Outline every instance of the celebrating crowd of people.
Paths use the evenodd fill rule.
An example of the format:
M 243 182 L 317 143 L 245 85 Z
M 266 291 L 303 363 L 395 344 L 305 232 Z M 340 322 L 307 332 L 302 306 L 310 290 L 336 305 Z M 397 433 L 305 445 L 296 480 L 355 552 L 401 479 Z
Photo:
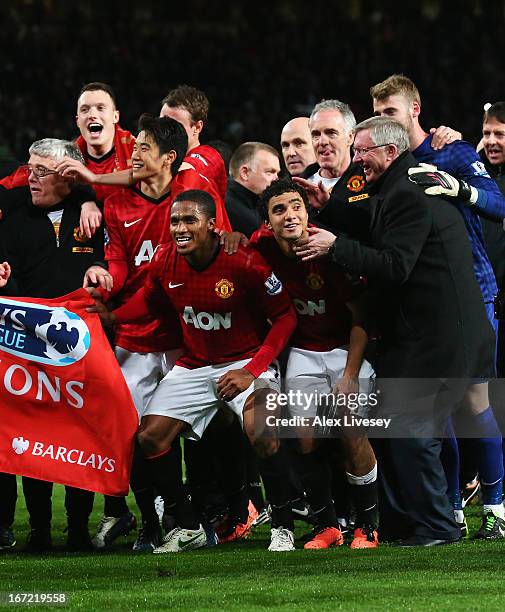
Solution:
M 50 137 L 32 143 L 27 164 L 11 168 L 0 184 L 0 294 L 51 299 L 84 286 L 93 302 L 88 311 L 100 315 L 139 415 L 130 483 L 142 521 L 132 550 L 159 554 L 184 551 L 244 539 L 258 524 L 271 523 L 270 552 L 294 550 L 294 519 L 306 520 L 313 528 L 302 540 L 305 549 L 323 549 L 348 543 L 353 549 L 378 547 L 381 541 L 409 547 L 454 544 L 467 535 L 464 485 L 475 478 L 483 503 L 482 525 L 472 537 L 491 540 L 505 537 L 502 439 L 497 405 L 491 406 L 489 384 L 501 371 L 501 334 L 495 311 L 503 274 L 505 199 L 501 177 L 505 161 L 505 102 L 494 103 L 484 114 L 481 154 L 452 129 L 444 126 L 425 131 L 420 122 L 421 97 L 414 82 L 397 73 L 370 88 L 370 118 L 358 123 L 348 103 L 328 98 L 314 105 L 309 116 L 294 117 L 278 129 L 277 143 L 246 141 L 231 151 L 224 141 L 201 142 L 210 109 L 206 95 L 188 84 L 175 87 L 162 99 L 158 116 L 142 113 L 135 136 L 119 126 L 119 104 L 110 85 L 92 81 L 78 92 L 76 118 L 80 136 L 75 142 Z M 137 527 L 136 513 L 122 497 L 105 496 L 103 516 L 92 539 L 88 527 L 94 493 L 67 486 L 68 550 L 105 549 Z M 51 548 L 51 483 L 23 477 L 23 490 L 31 522 L 27 550 L 43 553 Z M 0 550 L 15 547 L 16 476 L 0 473 Z

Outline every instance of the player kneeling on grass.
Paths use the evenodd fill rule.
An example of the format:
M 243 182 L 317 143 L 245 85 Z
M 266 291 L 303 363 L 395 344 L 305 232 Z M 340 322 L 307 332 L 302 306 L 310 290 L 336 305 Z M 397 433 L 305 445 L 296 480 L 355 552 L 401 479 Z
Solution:
M 141 420 L 137 438 L 154 485 L 165 501 L 175 502 L 176 527 L 167 534 L 155 553 L 178 552 L 206 546 L 205 531 L 195 518 L 191 504 L 182 485 L 180 460 L 171 450 L 173 442 L 179 434 L 198 441 L 218 409 L 224 404 L 237 414 L 260 458 L 260 470 L 272 508 L 272 538 L 269 551 L 293 550 L 293 525 L 290 508 L 286 458 L 277 438 L 276 429 L 266 425 L 266 396 L 279 390 L 279 373 L 273 362 L 284 347 L 296 325 L 296 315 L 287 293 L 268 265 L 256 251 L 241 246 L 233 257 L 226 254 L 215 232 L 215 203 L 207 192 L 191 189 L 179 195 L 173 203 L 170 215 L 170 232 L 174 243 L 159 247 L 150 266 L 146 284 L 125 304 L 111 313 L 99 300 L 91 310 L 99 313 L 105 324 L 129 322 L 144 316 L 159 304 L 161 299 L 168 300 L 179 316 L 183 337 L 183 353 L 175 366 L 159 384 Z
M 331 466 L 322 447 L 332 443 L 316 438 L 317 427 L 313 424 L 319 408 L 315 395 L 336 397 L 357 392 L 368 393 L 374 372 L 371 366 L 363 357 L 368 340 L 364 324 L 363 286 L 352 286 L 344 274 L 328 258 L 302 263 L 293 250 L 296 241 L 307 236 L 308 218 L 308 200 L 304 189 L 290 180 L 283 179 L 274 182 L 264 191 L 260 199 L 260 208 L 266 226 L 254 233 L 249 244 L 258 250 L 272 267 L 293 301 L 298 314 L 298 323 L 291 340 L 286 375 L 286 392 L 298 400 L 287 403 L 291 414 L 297 418 L 294 432 L 298 440 L 297 465 L 311 506 L 317 518 L 316 528 L 305 545 L 305 549 L 320 549 L 343 544 L 344 539 L 339 527 L 331 494 Z M 351 501 L 357 514 L 352 548 L 369 548 L 378 546 L 376 526 L 377 518 L 377 463 L 365 430 L 341 427 L 347 477 L 350 487 Z M 369 408 L 365 405 L 359 407 L 361 416 Z

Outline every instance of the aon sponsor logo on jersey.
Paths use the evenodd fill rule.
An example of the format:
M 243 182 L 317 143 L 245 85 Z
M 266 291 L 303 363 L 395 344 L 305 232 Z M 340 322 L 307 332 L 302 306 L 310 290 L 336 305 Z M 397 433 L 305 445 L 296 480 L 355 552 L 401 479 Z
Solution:
M 304 315 L 313 316 L 320 314 L 325 314 L 326 308 L 325 300 L 321 299 L 317 303 L 310 300 L 306 302 L 296 298 L 293 301 L 293 302 L 297 311 L 300 315 Z
M 140 266 L 144 263 L 149 263 L 152 259 L 159 245 L 154 248 L 151 240 L 144 240 L 137 254 L 134 259 L 136 266 Z
M 190 306 L 186 306 L 184 309 L 183 317 L 185 324 L 192 325 L 197 329 L 202 329 L 208 331 L 212 330 L 229 329 L 231 328 L 231 317 L 232 313 L 230 312 L 224 314 L 203 312 L 195 313 L 194 309 Z

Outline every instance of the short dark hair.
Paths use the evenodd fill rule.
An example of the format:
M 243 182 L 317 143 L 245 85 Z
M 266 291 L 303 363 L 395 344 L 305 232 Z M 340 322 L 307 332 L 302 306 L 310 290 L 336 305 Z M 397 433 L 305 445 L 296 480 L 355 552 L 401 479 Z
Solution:
M 206 122 L 208 117 L 209 105 L 208 99 L 204 93 L 196 88 L 188 85 L 183 84 L 174 89 L 170 90 L 166 96 L 162 100 L 162 106 L 166 104 L 168 107 L 173 108 L 181 107 L 186 109 L 189 113 L 193 122 L 201 121 Z
M 487 121 L 491 118 L 495 119 L 501 123 L 505 123 L 505 101 L 500 101 L 492 104 L 484 114 L 483 119 L 483 123 Z
M 87 91 L 103 91 L 107 93 L 111 98 L 115 108 L 117 108 L 117 103 L 115 94 L 111 86 L 105 83 L 101 82 L 93 82 L 86 84 L 82 87 L 80 92 L 78 98 Z
M 175 199 L 173 203 L 174 204 L 178 202 L 193 202 L 199 205 L 205 213 L 209 219 L 216 217 L 216 205 L 212 196 L 206 191 L 198 189 L 191 189 L 180 193 Z
M 264 221 L 269 221 L 268 209 L 269 203 L 272 198 L 290 192 L 296 192 L 301 196 L 307 210 L 308 212 L 310 208 L 309 201 L 305 189 L 289 178 L 282 178 L 273 181 L 263 192 L 259 197 L 258 208 L 261 216 Z
M 138 125 L 138 130 L 148 132 L 159 147 L 160 154 L 166 153 L 172 150 L 176 151 L 176 158 L 172 165 L 172 173 L 175 174 L 178 170 L 187 152 L 188 142 L 187 134 L 183 126 L 177 121 L 168 117 L 156 117 L 145 113 L 139 118 Z

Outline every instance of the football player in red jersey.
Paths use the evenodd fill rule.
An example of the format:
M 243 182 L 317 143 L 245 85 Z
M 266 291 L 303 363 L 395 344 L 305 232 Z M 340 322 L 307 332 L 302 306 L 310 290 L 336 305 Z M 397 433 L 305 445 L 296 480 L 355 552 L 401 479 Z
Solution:
M 104 211 L 109 237 L 106 255 L 110 272 L 99 266 L 93 266 L 87 272 L 84 285 L 98 282 L 123 304 L 145 283 L 149 263 L 159 245 L 169 238 L 170 209 L 175 196 L 189 188 L 210 189 L 217 198 L 210 182 L 193 169 L 179 170 L 187 148 L 187 137 L 183 125 L 172 119 L 143 115 L 139 121 L 139 132 L 132 154 L 132 177 L 135 183 L 132 187 L 118 190 L 106 199 Z M 118 326 L 116 330 L 116 354 L 141 418 L 159 381 L 171 369 L 179 352 L 180 340 L 178 319 L 175 315 L 169 320 L 167 307 L 163 319 L 150 315 L 138 322 Z M 134 462 L 132 487 L 142 514 L 143 528 L 133 549 L 139 551 L 152 549 L 159 538 L 159 526 L 151 494 Z M 100 548 L 112 541 L 117 529 L 109 533 L 115 526 L 117 518 L 107 510 L 94 542 Z M 218 229 L 228 229 L 225 220 L 220 215 Z
M 94 174 L 106 174 L 131 168 L 131 157 L 135 140 L 133 135 L 119 126 L 119 113 L 114 92 L 108 84 L 97 82 L 84 85 L 78 96 L 76 122 L 81 134 L 76 142 L 84 156 L 86 165 Z M 99 200 L 103 202 L 107 196 L 113 192 L 113 188 L 99 185 L 95 190 Z
M 188 136 L 188 148 L 185 161 L 192 165 L 197 171 L 213 182 L 220 196 L 224 201 L 227 187 L 227 173 L 223 159 L 218 151 L 212 146 L 200 144 L 200 135 L 208 118 L 209 104 L 208 99 L 202 91 L 187 85 L 180 85 L 167 93 L 162 102 L 160 116 L 173 118 L 181 123 L 185 129 Z
M 77 105 L 76 123 L 81 133 L 76 142 L 84 157 L 86 164 L 94 174 L 101 174 L 125 170 L 131 167 L 131 155 L 135 138 L 131 133 L 118 127 L 119 113 L 117 109 L 115 95 L 109 84 L 98 82 L 92 82 L 83 86 L 79 94 Z M 80 228 L 90 239 L 101 223 L 102 214 L 96 205 L 91 201 L 83 203 Z M 0 181 L 0 185 L 6 189 L 29 185 L 25 167 L 20 167 L 13 173 Z M 101 203 L 112 191 L 111 187 L 98 185 L 95 189 L 96 196 Z
M 290 341 L 291 346 L 286 373 L 286 390 L 301 391 L 307 395 L 316 391 L 321 394 L 368 392 L 374 374 L 372 366 L 363 358 L 368 339 L 364 324 L 364 308 L 362 302 L 362 290 L 353 288 L 343 273 L 328 260 L 323 259 L 312 262 L 300 262 L 292 247 L 299 238 L 307 235 L 308 219 L 308 198 L 304 188 L 290 180 L 283 179 L 273 182 L 260 197 L 260 209 L 266 225 L 252 236 L 250 246 L 257 249 L 270 264 L 292 298 L 298 314 L 298 325 Z M 346 433 L 344 428 L 343 444 L 347 477 L 350 487 L 351 500 L 357 513 L 356 526 L 352 548 L 376 547 L 378 543 L 376 527 L 377 513 L 377 463 L 366 434 L 355 430 Z M 343 543 L 331 497 L 330 484 L 330 469 L 327 458 L 320 453 L 321 440 L 316 438 L 313 426 L 301 426 L 297 431 L 300 453 L 297 457 L 309 502 L 318 520 L 317 527 L 305 549 L 326 548 Z M 302 403 L 294 401 L 289 404 L 291 415 L 317 417 L 317 402 Z M 359 406 L 353 413 L 366 416 L 368 406 Z
M 160 248 L 155 255 L 143 288 L 127 303 L 110 314 L 99 301 L 96 308 L 105 322 L 125 323 L 143 317 L 163 299 L 168 298 L 178 314 L 182 329 L 183 351 L 175 366 L 159 384 L 142 418 L 138 438 L 157 489 L 165 499 L 176 499 L 176 527 L 166 535 L 163 543 L 155 552 L 177 552 L 206 545 L 205 532 L 195 519 L 189 502 L 182 488 L 176 459 L 170 451 L 177 434 L 182 434 L 194 440 L 200 439 L 208 424 L 223 403 L 243 421 L 245 430 L 261 458 L 261 470 L 267 494 L 272 505 L 272 538 L 269 551 L 294 550 L 286 459 L 273 428 L 267 426 L 266 404 L 275 409 L 275 399 L 279 384 L 277 367 L 272 363 L 285 345 L 296 324 L 295 312 L 283 287 L 261 256 L 253 250 L 240 246 L 233 258 L 226 255 L 215 233 L 215 203 L 207 192 L 192 190 L 180 194 L 172 206 L 169 228 L 174 242 Z

